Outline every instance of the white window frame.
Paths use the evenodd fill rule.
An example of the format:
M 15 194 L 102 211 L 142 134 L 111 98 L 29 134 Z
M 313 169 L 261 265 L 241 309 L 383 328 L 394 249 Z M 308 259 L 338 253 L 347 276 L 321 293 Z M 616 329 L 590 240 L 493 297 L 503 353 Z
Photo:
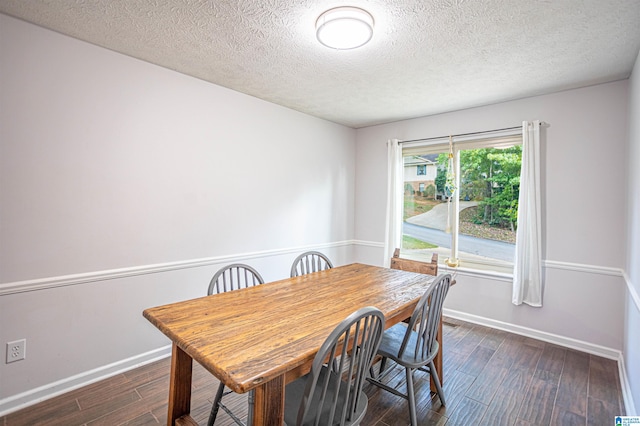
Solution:
M 452 198 L 452 217 L 450 222 L 452 239 L 451 244 L 451 249 L 439 250 L 432 250 L 439 252 L 439 261 L 445 265 L 442 266 L 457 267 L 463 269 L 482 270 L 495 272 L 500 274 L 511 275 L 513 271 L 513 262 L 491 259 L 484 260 L 459 257 L 458 242 L 459 217 L 458 210 L 460 193 L 458 189 Z M 453 137 L 452 142 L 456 183 L 456 188 L 460 188 L 460 151 L 464 150 L 484 148 L 507 148 L 515 145 L 522 144 L 522 130 L 518 128 L 478 134 Z M 440 138 L 431 140 L 402 143 L 402 157 L 420 154 L 449 152 L 449 138 Z M 410 253 L 408 257 L 417 257 Z

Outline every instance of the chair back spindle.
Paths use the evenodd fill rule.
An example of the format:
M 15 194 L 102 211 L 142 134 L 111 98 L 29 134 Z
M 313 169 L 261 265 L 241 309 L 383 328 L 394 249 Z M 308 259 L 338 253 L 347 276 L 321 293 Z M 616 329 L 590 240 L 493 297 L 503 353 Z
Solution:
M 334 266 L 327 256 L 322 253 L 315 251 L 311 251 L 300 254 L 293 262 L 290 276 L 295 277 L 332 268 Z
M 253 268 L 247 264 L 235 263 L 222 268 L 215 273 L 210 282 L 207 293 L 209 295 L 218 294 L 241 289 L 255 286 L 264 283 L 262 276 Z M 222 408 L 234 421 L 239 426 L 252 425 L 252 420 L 254 400 L 254 391 L 249 391 L 248 412 L 246 424 L 222 402 L 222 398 L 232 392 L 229 391 L 225 392 L 225 386 L 223 382 L 220 382 L 214 400 L 208 420 L 208 426 L 212 426 L 215 422 L 219 409 Z
M 327 338 L 314 358 L 310 373 L 307 377 L 297 416 L 296 425 L 354 425 L 359 424 L 366 411 L 368 400 L 362 389 L 372 362 L 379 346 L 384 328 L 385 319 L 381 311 L 373 307 L 366 307 L 355 312 L 340 323 Z
M 437 350 L 436 339 L 444 301 L 450 286 L 451 278 L 450 274 L 442 274 L 436 278 L 434 283 L 429 290 L 425 292 L 419 301 L 409 321 L 406 333 L 398 352 L 398 357 L 403 358 L 405 354 L 413 355 L 414 359 L 419 363 L 426 359 L 431 357 L 432 353 Z M 408 346 L 412 342 L 412 347 Z M 415 333 L 411 333 L 412 329 Z
M 219 270 L 213 277 L 210 282 L 208 290 L 208 295 L 221 293 L 255 286 L 264 283 L 264 281 L 262 277 L 255 269 L 248 265 L 238 263 L 229 265 Z

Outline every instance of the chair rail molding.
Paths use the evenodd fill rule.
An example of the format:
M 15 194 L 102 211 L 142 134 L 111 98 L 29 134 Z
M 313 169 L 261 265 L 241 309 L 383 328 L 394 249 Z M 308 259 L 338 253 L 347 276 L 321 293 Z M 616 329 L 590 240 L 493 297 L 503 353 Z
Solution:
M 626 272 L 624 272 L 623 275 L 626 285 L 628 291 L 632 299 L 633 300 L 637 310 L 640 312 L 640 296 L 635 288 L 632 284 L 630 278 Z
M 184 269 L 204 267 L 224 263 L 230 263 L 243 262 L 252 259 L 283 255 L 312 250 L 319 250 L 329 248 L 347 246 L 355 244 L 353 240 L 346 240 L 336 242 L 252 252 L 210 257 L 157 264 L 146 265 L 76 274 L 5 283 L 0 284 L 0 296 L 66 286 L 86 284 L 101 281 L 124 278 L 142 275 L 154 274 Z
M 584 264 L 551 260 L 543 260 L 543 267 L 550 269 L 567 270 L 572 271 L 612 276 L 625 277 L 624 269 L 618 268 Z M 458 271 L 462 275 L 467 275 L 488 278 L 492 278 L 503 281 L 511 281 L 513 275 L 494 272 L 488 270 L 470 269 L 462 267 L 454 268 L 450 268 L 445 263 L 438 266 L 444 270 L 454 272 Z M 384 243 L 371 241 L 357 240 L 353 240 L 352 243 L 357 246 L 362 246 L 380 248 L 384 248 Z M 638 298 L 636 292 L 635 296 L 636 304 L 640 307 L 640 298 Z M 625 278 L 627 282 L 627 286 L 630 288 L 629 279 Z

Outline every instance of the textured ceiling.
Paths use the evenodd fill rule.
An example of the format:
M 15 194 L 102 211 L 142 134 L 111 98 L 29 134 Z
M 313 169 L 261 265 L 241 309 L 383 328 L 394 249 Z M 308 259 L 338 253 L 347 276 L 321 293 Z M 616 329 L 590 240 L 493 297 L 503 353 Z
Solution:
M 297 110 L 355 128 L 455 110 L 627 78 L 630 74 L 640 46 L 640 0 L 353 0 L 345 2 L 328 0 L 0 0 L 0 11 L 61 33 Z M 375 32 L 372 41 L 362 48 L 349 51 L 337 51 L 326 48 L 315 40 L 314 20 L 325 10 L 340 5 L 358 6 L 368 10 L 375 18 Z

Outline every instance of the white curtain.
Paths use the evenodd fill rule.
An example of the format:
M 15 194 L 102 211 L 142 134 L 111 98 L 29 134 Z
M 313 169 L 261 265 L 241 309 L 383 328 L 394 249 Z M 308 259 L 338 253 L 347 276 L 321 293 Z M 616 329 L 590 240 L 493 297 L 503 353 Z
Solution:
M 536 120 L 532 122 L 523 122 L 523 142 L 518 215 L 516 239 L 516 252 L 514 265 L 512 302 L 516 305 L 525 303 L 531 306 L 542 307 L 542 291 L 543 285 L 542 276 L 541 232 L 540 165 L 540 122 Z
M 402 148 L 399 144 L 397 139 L 388 140 L 388 158 L 387 169 L 388 173 L 387 188 L 386 223 L 384 257 L 384 265 L 389 267 L 391 258 L 395 249 L 401 247 L 402 233 L 402 228 L 403 170 Z

